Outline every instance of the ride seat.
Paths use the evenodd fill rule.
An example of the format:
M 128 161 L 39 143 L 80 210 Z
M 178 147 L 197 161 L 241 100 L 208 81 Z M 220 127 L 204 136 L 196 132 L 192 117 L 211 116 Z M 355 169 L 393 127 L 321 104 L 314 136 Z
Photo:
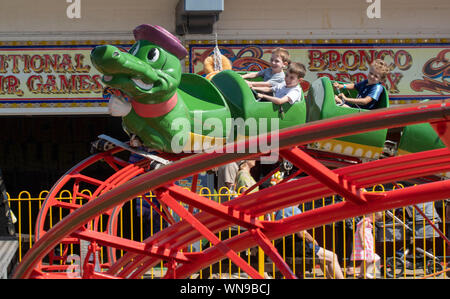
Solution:
M 383 91 L 380 96 L 380 98 L 378 102 L 378 107 L 376 108 L 388 108 L 389 106 L 389 97 L 387 96 L 387 92 L 385 87 L 383 85 Z
M 380 96 L 376 109 L 384 108 L 388 108 L 389 106 L 389 98 L 387 94 L 388 94 L 385 86 L 383 86 L 383 91 Z M 345 95 L 351 98 L 356 98 L 358 94 L 358 91 L 354 89 L 352 90 L 347 89 L 343 91 Z M 360 109 L 365 111 L 367 110 L 365 109 Z M 338 82 L 341 83 L 347 83 L 345 82 Z
M 229 108 L 221 93 L 218 90 L 210 81 L 199 75 L 188 73 L 183 73 L 181 77 L 179 88 L 179 92 L 192 116 L 196 112 L 201 112 L 203 119 L 214 117 L 214 118 L 225 119 L 230 116 Z
M 224 96 L 230 108 L 231 114 L 233 118 L 241 118 L 245 120 L 252 119 L 263 122 L 266 121 L 268 131 L 272 131 L 271 120 L 275 118 L 279 118 L 279 129 L 301 124 L 305 123 L 306 115 L 306 107 L 303 92 L 302 100 L 292 105 L 288 103 L 283 104 L 283 113 L 280 113 L 280 106 L 268 101 L 257 101 L 251 89 L 245 81 L 236 71 L 226 70 L 215 75 L 212 79 L 213 84 L 217 87 Z
M 312 121 L 346 115 L 364 112 L 368 110 L 356 108 L 340 106 L 336 105 L 334 97 L 337 92 L 333 86 L 331 80 L 327 77 L 322 77 L 313 82 L 306 98 L 308 109 L 308 121 Z M 382 129 L 349 136 L 340 137 L 335 139 L 356 144 L 363 144 L 367 146 L 371 146 L 377 148 L 383 148 L 386 137 L 387 129 Z M 388 96 L 385 89 L 381 96 L 378 108 L 385 108 L 389 106 Z M 357 97 L 357 91 L 346 89 L 345 94 L 349 97 Z

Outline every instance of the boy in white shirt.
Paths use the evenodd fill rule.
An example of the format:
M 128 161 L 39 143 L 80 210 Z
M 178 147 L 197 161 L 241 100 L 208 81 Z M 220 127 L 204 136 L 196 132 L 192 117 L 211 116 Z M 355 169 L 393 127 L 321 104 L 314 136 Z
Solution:
M 287 70 L 285 78 L 285 82 L 275 85 L 271 87 L 252 87 L 252 89 L 256 91 L 259 98 L 267 100 L 279 105 L 289 102 L 291 104 L 301 100 L 302 94 L 302 90 L 299 85 L 302 81 L 306 73 L 306 69 L 304 65 L 296 62 L 292 62 Z M 272 96 L 265 94 L 270 92 L 273 91 L 274 96 Z

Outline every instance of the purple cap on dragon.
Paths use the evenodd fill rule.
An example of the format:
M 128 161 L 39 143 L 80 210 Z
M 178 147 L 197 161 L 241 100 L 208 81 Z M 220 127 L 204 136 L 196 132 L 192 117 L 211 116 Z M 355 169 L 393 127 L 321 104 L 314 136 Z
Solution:
M 162 27 L 157 25 L 143 24 L 134 29 L 133 32 L 136 41 L 139 40 L 146 40 L 155 44 L 161 47 L 167 51 L 175 55 L 178 59 L 182 59 L 188 54 L 187 51 L 178 38 Z

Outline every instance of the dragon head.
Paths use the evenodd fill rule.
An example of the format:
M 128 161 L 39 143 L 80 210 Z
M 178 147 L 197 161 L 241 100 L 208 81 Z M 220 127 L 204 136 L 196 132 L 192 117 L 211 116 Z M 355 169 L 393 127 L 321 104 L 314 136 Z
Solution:
M 103 75 L 102 81 L 107 85 L 114 88 L 119 89 L 132 99 L 141 104 L 156 104 L 167 101 L 173 96 L 180 82 L 181 76 L 181 67 L 180 60 L 187 55 L 187 51 L 178 39 L 173 35 L 161 27 L 153 25 L 144 24 L 137 27 L 133 31 L 136 42 L 128 52 L 124 52 L 115 46 L 107 45 L 97 46 L 91 53 L 91 59 L 94 65 Z

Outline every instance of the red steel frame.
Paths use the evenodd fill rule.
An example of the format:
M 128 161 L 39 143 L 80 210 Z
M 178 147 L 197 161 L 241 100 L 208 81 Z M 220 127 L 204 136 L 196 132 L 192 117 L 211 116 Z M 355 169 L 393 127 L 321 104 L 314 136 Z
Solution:
M 278 135 L 281 156 L 309 175 L 294 181 L 285 181 L 275 186 L 242 196 L 226 203 L 220 204 L 172 184 L 178 180 L 228 162 L 259 157 L 260 153 L 237 153 L 231 154 L 216 152 L 193 155 L 130 180 L 131 176 L 126 176 L 120 184 L 108 185 L 108 192 L 101 193 L 82 207 L 77 207 L 66 217 L 42 235 L 24 257 L 14 273 L 14 278 L 67 278 L 66 273 L 46 272 L 40 265 L 44 257 L 65 238 L 79 238 L 97 244 L 125 250 L 125 254 L 111 264 L 106 272 L 97 272 L 86 262 L 83 278 L 138 278 L 162 260 L 167 261 L 170 268 L 165 278 L 185 278 L 211 264 L 227 257 L 253 278 L 262 278 L 258 272 L 238 256 L 237 252 L 259 245 L 287 278 L 295 278 L 295 274 L 281 258 L 270 241 L 298 231 L 360 215 L 429 201 L 440 200 L 450 197 L 450 180 L 437 181 L 411 187 L 378 193 L 366 193 L 363 188 L 377 184 L 442 173 L 450 171 L 450 101 L 434 101 L 423 103 L 373 111 L 315 122 L 280 131 Z M 408 125 L 428 121 L 440 136 L 447 148 L 362 163 L 330 170 L 305 151 L 298 147 L 318 140 L 338 137 L 378 129 Z M 84 225 L 99 215 L 149 191 L 156 192 L 159 201 L 172 209 L 183 219 L 142 242 L 134 241 L 89 229 Z M 280 209 L 328 196 L 339 193 L 346 201 L 309 211 L 278 221 L 260 221 L 258 217 Z M 233 225 L 239 225 L 248 230 L 236 236 L 221 242 L 214 234 Z M 190 253 L 181 250 L 201 238 L 207 238 L 213 246 L 201 252 Z M 251 148 L 254 143 L 258 144 L 260 136 L 244 141 L 246 148 Z M 200 213 L 192 215 L 192 207 L 200 209 Z M 188 210 L 181 206 L 180 201 L 191 206 Z

